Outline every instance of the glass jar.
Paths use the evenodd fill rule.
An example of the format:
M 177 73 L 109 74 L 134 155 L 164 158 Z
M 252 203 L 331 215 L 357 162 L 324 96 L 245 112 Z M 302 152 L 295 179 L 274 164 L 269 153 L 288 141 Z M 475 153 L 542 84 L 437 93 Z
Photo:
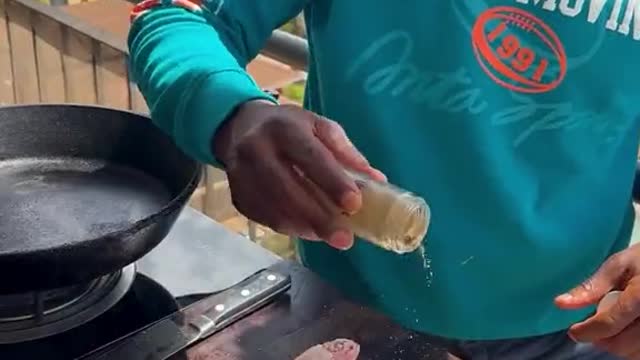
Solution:
M 354 179 L 362 194 L 362 205 L 359 211 L 350 215 L 345 215 L 347 224 L 355 235 L 381 248 L 400 254 L 412 252 L 416 250 L 421 246 L 430 222 L 430 208 L 424 199 L 410 192 L 390 184 L 377 181 L 357 172 L 346 171 Z

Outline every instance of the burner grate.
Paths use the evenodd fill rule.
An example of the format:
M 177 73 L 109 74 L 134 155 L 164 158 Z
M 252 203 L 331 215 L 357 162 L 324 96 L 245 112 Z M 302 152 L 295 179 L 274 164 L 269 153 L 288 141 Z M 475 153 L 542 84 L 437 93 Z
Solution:
M 33 319 L 41 319 L 45 316 L 62 310 L 78 302 L 97 287 L 100 286 L 101 279 L 97 279 L 86 284 L 72 286 L 48 291 L 9 295 L 0 296 L 0 323 L 3 323 Z M 111 274 L 108 278 L 114 278 Z
M 0 344 L 15 343 L 42 338 L 60 333 L 81 325 L 100 315 L 117 303 L 129 289 L 135 277 L 135 265 L 131 264 L 120 271 L 110 274 L 87 283 L 46 291 L 7 295 L 0 295 Z

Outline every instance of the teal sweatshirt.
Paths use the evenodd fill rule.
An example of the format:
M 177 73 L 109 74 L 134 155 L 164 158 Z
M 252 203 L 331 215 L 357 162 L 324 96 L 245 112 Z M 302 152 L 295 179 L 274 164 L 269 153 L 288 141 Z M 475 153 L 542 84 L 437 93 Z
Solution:
M 431 208 L 433 218 L 425 242 L 425 259 L 419 252 L 399 256 L 360 241 L 350 251 L 338 251 L 320 243 L 300 242 L 300 254 L 304 264 L 353 297 L 380 310 L 409 328 L 449 338 L 477 340 L 513 338 L 544 334 L 564 329 L 587 316 L 592 308 L 573 311 L 559 310 L 553 304 L 554 297 L 580 283 L 597 269 L 607 257 L 627 246 L 633 221 L 630 195 L 638 146 L 640 99 L 640 2 L 627 0 L 432 0 L 391 2 L 384 0 L 204 0 L 200 6 L 184 1 L 149 1 L 137 9 L 129 40 L 133 75 L 149 105 L 154 122 L 174 138 L 185 151 L 204 162 L 216 164 L 209 146 L 215 130 L 237 105 L 252 99 L 267 98 L 243 68 L 255 57 L 273 30 L 304 9 L 311 52 L 305 101 L 306 108 L 340 122 L 357 147 L 396 184 L 425 197 Z

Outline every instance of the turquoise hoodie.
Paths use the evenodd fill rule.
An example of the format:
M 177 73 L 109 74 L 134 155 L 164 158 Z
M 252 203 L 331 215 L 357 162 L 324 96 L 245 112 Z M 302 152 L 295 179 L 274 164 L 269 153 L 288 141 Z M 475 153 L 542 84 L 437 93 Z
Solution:
M 379 309 L 409 328 L 449 338 L 479 340 L 524 337 L 554 332 L 584 318 L 592 309 L 568 311 L 556 309 L 553 298 L 587 278 L 607 257 L 627 246 L 634 217 L 630 196 L 638 146 L 640 98 L 640 2 L 627 0 L 402 0 L 394 2 L 383 0 L 210 0 L 186 8 L 183 0 L 143 10 L 139 5 L 130 36 L 132 72 L 151 109 L 153 120 L 176 140 L 184 150 L 204 162 L 215 163 L 209 147 L 214 130 L 237 105 L 251 99 L 268 98 L 243 69 L 257 54 L 273 30 L 304 9 L 311 53 L 305 107 L 340 122 L 358 148 L 396 184 L 424 196 L 431 206 L 433 218 L 426 240 L 426 260 L 417 253 L 398 256 L 359 241 L 353 249 L 342 253 L 319 243 L 300 242 L 300 254 L 305 264 L 351 296 Z

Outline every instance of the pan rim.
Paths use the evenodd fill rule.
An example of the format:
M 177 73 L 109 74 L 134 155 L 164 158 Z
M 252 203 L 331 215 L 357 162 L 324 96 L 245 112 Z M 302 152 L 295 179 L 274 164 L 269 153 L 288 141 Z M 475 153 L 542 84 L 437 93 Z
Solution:
M 194 165 L 194 170 L 190 179 L 179 193 L 171 198 L 165 205 L 155 212 L 131 224 L 129 227 L 109 232 L 100 236 L 88 238 L 83 242 L 87 245 L 106 238 L 116 237 L 120 238 L 125 237 L 129 234 L 134 234 L 156 223 L 156 219 L 165 217 L 171 214 L 178 207 L 187 205 L 188 199 L 195 190 L 202 177 L 203 169 L 204 165 L 183 152 L 173 139 L 170 139 L 176 149 L 184 154 Z M 89 109 L 118 113 L 124 113 L 140 117 L 150 122 L 155 127 L 150 116 L 146 114 L 125 109 L 118 109 L 101 105 L 73 103 L 39 103 L 35 104 L 16 104 L 0 106 L 0 109 L 4 109 L 69 107 Z M 16 256 L 21 256 L 28 254 L 35 257 L 39 253 L 47 253 L 51 249 L 32 249 L 28 251 L 15 251 L 2 254 L 2 256 L 9 258 Z M 73 245 L 63 245 L 56 248 L 62 250 L 67 247 L 74 247 L 78 244 Z

